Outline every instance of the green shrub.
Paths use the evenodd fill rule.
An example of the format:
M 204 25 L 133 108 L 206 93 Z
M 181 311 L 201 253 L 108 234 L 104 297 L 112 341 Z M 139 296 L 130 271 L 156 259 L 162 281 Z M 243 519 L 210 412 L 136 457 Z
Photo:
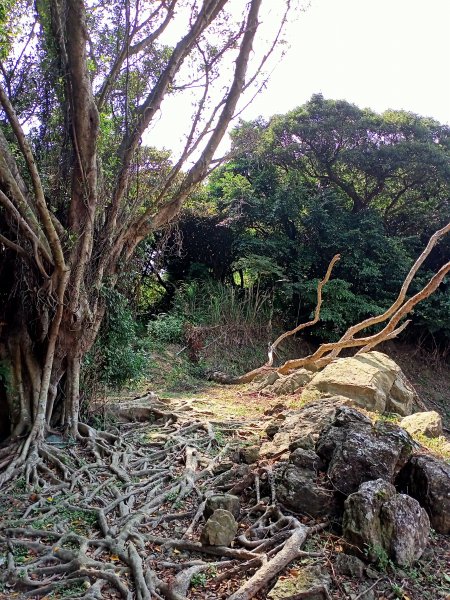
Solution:
M 227 285 L 210 279 L 203 281 L 195 280 L 184 283 L 175 294 L 173 309 L 173 313 L 188 322 L 194 325 L 215 326 L 220 325 L 255 325 L 266 322 L 270 319 L 272 310 L 270 293 L 256 285 L 243 289 Z
M 119 388 L 140 378 L 143 374 L 148 360 L 141 340 L 138 335 L 138 325 L 134 317 L 126 297 L 117 290 L 105 289 L 103 293 L 107 306 L 107 311 L 101 327 L 100 332 L 94 345 L 84 360 L 85 375 L 84 380 L 86 388 L 101 383 L 109 388 Z
M 159 315 L 155 320 L 150 322 L 147 327 L 147 332 L 150 339 L 162 343 L 177 343 L 183 341 L 185 321 L 182 316 L 174 314 L 164 314 Z

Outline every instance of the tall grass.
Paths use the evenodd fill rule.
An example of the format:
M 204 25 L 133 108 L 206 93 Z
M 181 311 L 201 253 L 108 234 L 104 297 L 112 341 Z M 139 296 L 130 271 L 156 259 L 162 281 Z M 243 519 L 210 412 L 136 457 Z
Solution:
M 272 335 L 272 295 L 270 291 L 264 290 L 257 285 L 243 289 L 227 285 L 211 280 L 193 280 L 183 284 L 176 293 L 171 311 L 149 324 L 148 330 L 150 339 L 161 346 L 176 343 L 186 346 L 181 355 L 193 358 L 206 370 L 222 370 L 235 374 L 240 373 L 260 364 L 266 360 L 268 343 Z M 193 353 L 192 345 L 199 346 Z
M 272 319 L 272 294 L 266 290 L 261 290 L 258 284 L 254 286 L 243 289 L 226 285 L 215 281 L 201 281 L 195 280 L 184 284 L 176 294 L 173 308 L 173 312 L 195 325 L 216 326 L 221 325 L 258 327 L 262 325 L 266 326 Z

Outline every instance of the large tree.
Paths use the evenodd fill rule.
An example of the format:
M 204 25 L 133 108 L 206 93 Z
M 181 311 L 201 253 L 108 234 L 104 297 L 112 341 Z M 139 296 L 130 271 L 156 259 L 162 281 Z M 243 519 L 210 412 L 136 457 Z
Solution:
M 4 367 L 12 369 L 7 394 L 12 438 L 23 437 L 19 463 L 25 460 L 31 447 L 35 449 L 50 427 L 57 427 L 79 437 L 79 394 L 81 362 L 96 338 L 105 310 L 105 294 L 115 285 L 141 240 L 173 219 L 192 190 L 210 171 L 213 158 L 232 118 L 239 109 L 238 102 L 244 92 L 255 92 L 285 23 L 291 2 L 283 3 L 275 28 L 273 14 L 266 20 L 261 10 L 272 3 L 261 0 L 160 0 L 156 2 L 126 0 L 91 2 L 87 0 L 38 0 L 34 6 L 25 0 L 1 1 L 0 21 L 0 187 L 1 357 Z M 179 123 L 180 137 L 185 142 L 178 158 L 171 160 L 166 153 L 142 145 L 143 136 L 162 116 Z M 170 98 L 185 97 L 184 106 L 192 109 L 182 123 L 181 104 L 170 104 Z M 11 466 L 3 478 L 13 472 Z
M 353 212 L 357 213 L 371 207 L 380 213 L 391 232 L 403 235 L 415 234 L 426 219 L 428 224 L 427 235 L 448 220 L 450 212 L 450 128 L 430 118 L 422 117 L 406 111 L 392 110 L 379 114 L 369 109 L 362 109 L 343 100 L 329 100 L 318 94 L 305 104 L 283 115 L 274 116 L 268 124 L 260 121 L 242 124 L 234 133 L 236 151 L 243 155 L 237 165 L 243 175 L 261 185 L 260 164 L 264 163 L 276 173 L 276 166 L 283 172 L 298 172 L 303 181 L 308 181 L 322 189 L 331 188 L 341 196 Z M 262 187 L 263 194 L 268 191 Z

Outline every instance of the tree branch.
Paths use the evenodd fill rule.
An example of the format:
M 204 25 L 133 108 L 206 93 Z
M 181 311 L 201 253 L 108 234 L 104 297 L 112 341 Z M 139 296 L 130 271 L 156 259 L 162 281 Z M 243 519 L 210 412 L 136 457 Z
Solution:
M 184 61 L 195 45 L 200 36 L 216 17 L 225 5 L 228 0 L 206 0 L 195 22 L 187 35 L 182 38 L 175 48 L 167 66 L 159 78 L 153 89 L 139 109 L 139 116 L 133 129 L 123 142 L 118 152 L 121 165 L 121 169 L 118 177 L 112 202 L 107 212 L 107 222 L 104 235 L 106 240 L 110 239 L 111 234 L 115 229 L 118 211 L 127 186 L 129 177 L 129 169 L 133 154 L 142 135 L 159 109 L 169 87 Z
M 322 290 L 324 286 L 328 281 L 331 275 L 332 270 L 334 266 L 341 258 L 339 254 L 336 254 L 330 262 L 324 277 L 319 283 L 317 289 L 317 302 L 314 317 L 311 321 L 300 324 L 295 328 L 280 335 L 270 346 L 268 356 L 269 359 L 265 366 L 273 366 L 273 353 L 276 348 L 284 339 L 293 335 L 306 328 L 314 325 L 319 321 L 322 302 Z
M 4 109 L 26 162 L 31 178 L 35 195 L 36 207 L 49 243 L 55 263 L 61 270 L 65 270 L 65 262 L 61 243 L 54 226 L 46 203 L 43 189 L 37 166 L 30 146 L 12 105 L 9 100 L 3 87 L 0 82 L 0 102 Z

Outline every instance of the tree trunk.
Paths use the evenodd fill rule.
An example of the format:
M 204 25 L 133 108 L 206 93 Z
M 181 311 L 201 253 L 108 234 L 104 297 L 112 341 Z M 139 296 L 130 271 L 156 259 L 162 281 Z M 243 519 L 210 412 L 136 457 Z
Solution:
M 35 312 L 32 319 L 19 316 L 20 328 L 13 327 L 3 335 L 6 339 L 0 359 L 8 366 L 11 374 L 3 401 L 7 406 L 1 411 L 9 417 L 7 437 L 15 439 L 31 433 L 33 439 L 43 439 L 48 431 L 55 428 L 64 433 L 69 433 L 76 437 L 78 433 L 78 419 L 80 403 L 80 375 L 82 358 L 91 347 L 97 333 L 103 311 L 97 317 L 97 323 L 91 324 L 85 317 L 72 326 L 73 316 L 63 303 L 59 303 L 55 310 L 44 340 L 39 339 L 44 332 L 33 326 L 37 322 L 42 323 L 47 318 L 45 304 L 41 310 Z M 64 280 L 60 290 L 61 294 L 66 285 Z

